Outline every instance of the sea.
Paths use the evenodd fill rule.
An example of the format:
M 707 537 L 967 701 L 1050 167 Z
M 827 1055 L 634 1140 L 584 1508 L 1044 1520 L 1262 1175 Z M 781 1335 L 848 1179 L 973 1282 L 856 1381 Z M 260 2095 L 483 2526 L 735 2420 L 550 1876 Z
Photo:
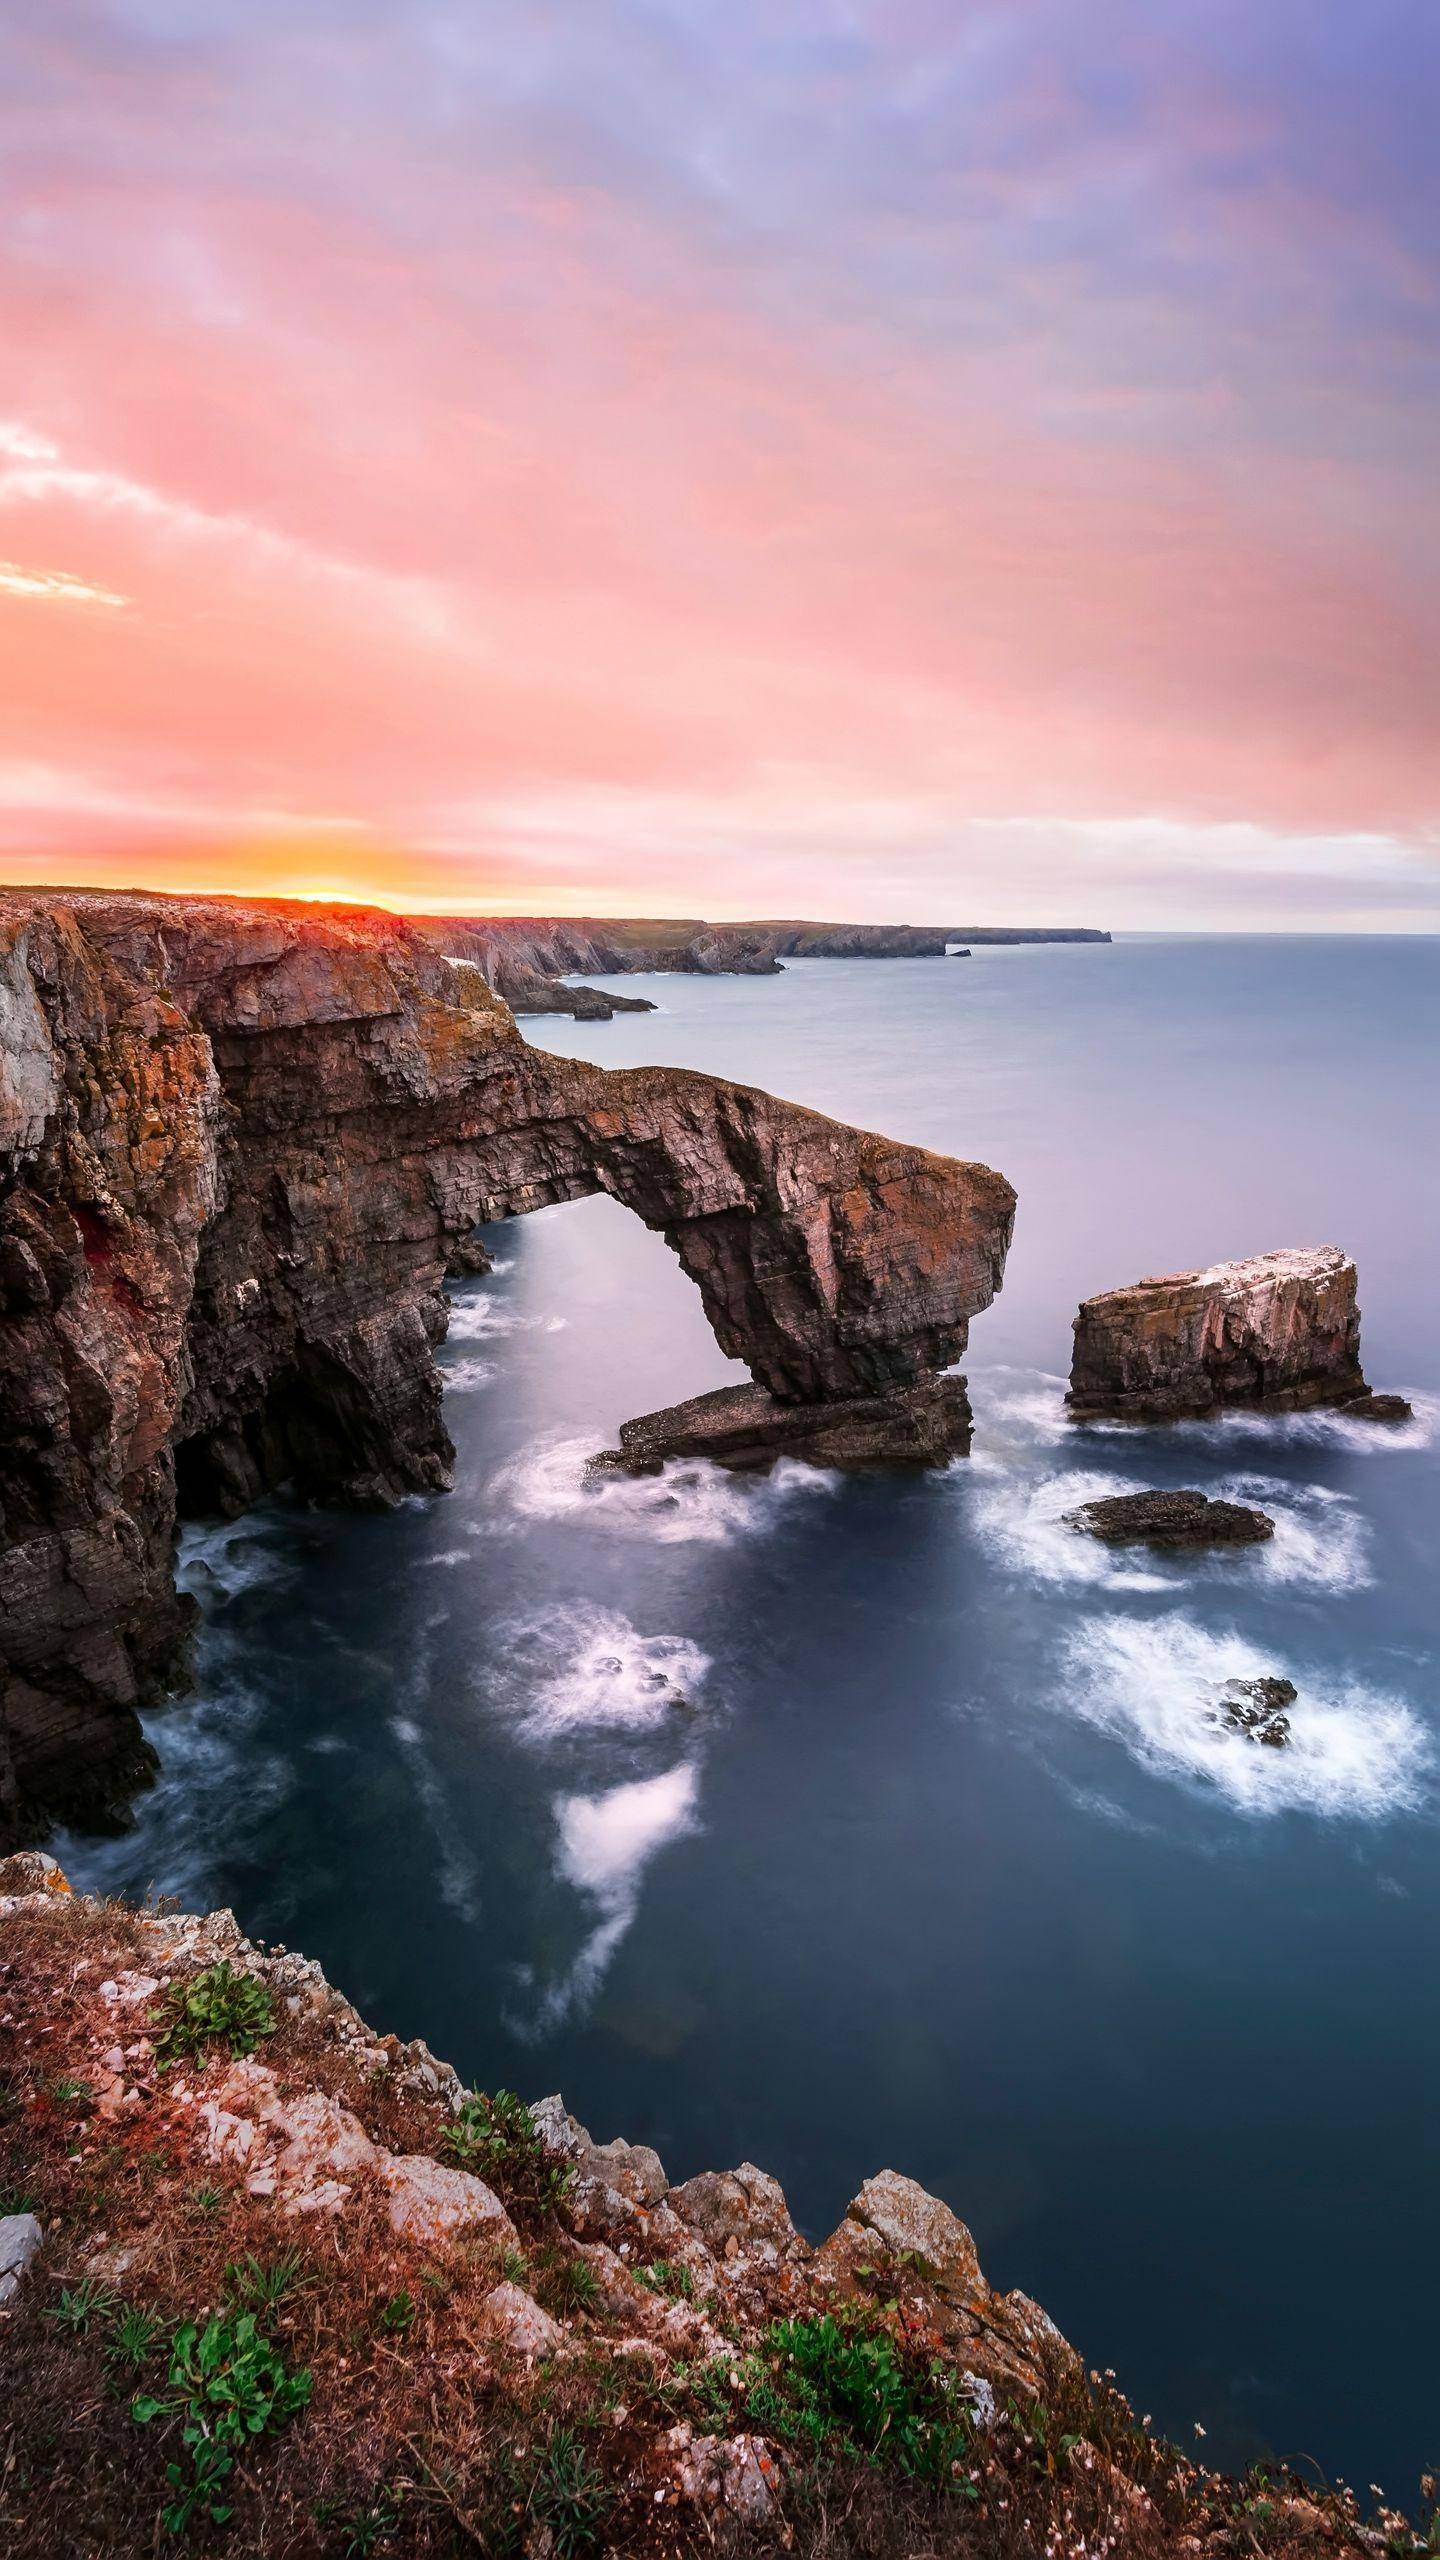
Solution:
M 971 1329 L 974 1454 L 937 1474 L 851 1481 L 785 1464 L 763 1479 L 674 1464 L 658 1479 L 586 1483 L 585 1464 L 623 1420 L 735 1377 L 664 1240 L 602 1197 L 492 1229 L 493 1274 L 457 1285 L 444 1365 L 455 1489 L 364 1518 L 272 1500 L 238 1521 L 186 1530 L 180 1571 L 204 1609 L 196 1690 L 149 1719 L 164 1769 L 124 1837 L 59 1844 L 77 1885 L 234 1908 L 246 1930 L 314 1954 L 378 2028 L 421 2037 L 478 2085 L 563 2096 L 596 2135 L 654 2143 L 673 2178 L 750 2159 L 779 2176 L 801 2229 L 823 2237 L 867 2175 L 892 2165 L 944 2197 L 973 2229 L 991 2282 L 1025 2289 L 1161 2429 L 1216 2463 L 1282 2458 L 1406 2502 L 1440 2451 L 1440 1860 L 1437 1856 L 1440 1423 L 1440 940 L 1220 936 L 976 950 L 966 959 L 794 963 L 775 979 L 625 978 L 658 1009 L 605 1023 L 529 1022 L 527 1038 L 601 1064 L 698 1066 L 1006 1172 L 1020 1199 L 1004 1293 Z M 1100 1288 L 1271 1247 L 1339 1243 L 1358 1260 L 1368 1376 L 1414 1400 L 1415 1420 L 1390 1430 L 1323 1413 L 1144 1429 L 1075 1427 L 1062 1407 L 1074 1307 Z M 1100 1547 L 1065 1524 L 1092 1494 L 1188 1485 L 1265 1507 L 1278 1529 L 1263 1548 L 1176 1560 Z M 1215 1721 L 1218 1692 L 1236 1674 L 1294 1681 L 1291 1745 L 1267 1750 Z

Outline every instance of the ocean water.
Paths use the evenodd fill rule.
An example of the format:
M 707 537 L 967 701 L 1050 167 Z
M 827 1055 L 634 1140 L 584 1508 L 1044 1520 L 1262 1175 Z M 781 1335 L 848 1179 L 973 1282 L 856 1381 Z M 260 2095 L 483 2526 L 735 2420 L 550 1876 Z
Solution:
M 1005 1293 L 972 1330 L 975 1456 L 932 1478 L 853 1483 L 788 1468 L 759 1483 L 692 1466 L 587 1491 L 582 1466 L 623 1419 L 731 1376 L 665 1244 L 602 1199 L 498 1229 L 496 1274 L 458 1287 L 445 1361 L 456 1490 L 371 1519 L 267 1505 L 238 1523 L 186 1533 L 183 1574 L 206 1608 L 198 1692 L 152 1720 L 165 1772 L 124 1839 L 62 1844 L 79 1882 L 233 1905 L 246 1927 L 313 1952 L 377 2024 L 423 2036 L 480 2083 L 563 2093 L 596 2133 L 653 2141 L 674 2177 L 751 2157 L 780 2176 L 802 2228 L 822 2235 L 866 2174 L 894 2164 L 947 2197 L 973 2227 L 991 2280 L 1024 2288 L 1169 2431 L 1227 2462 L 1280 2451 L 1405 2497 L 1438 2451 L 1435 2373 L 1440 1876 L 1436 1853 L 1440 1333 L 1435 1314 L 1440 943 L 1180 937 L 908 963 L 801 963 L 776 980 L 627 980 L 662 1009 L 600 1026 L 544 1021 L 528 1035 L 567 1055 L 700 1065 L 1006 1170 L 1021 1200 Z M 1371 1380 L 1415 1397 L 1417 1422 L 1395 1433 L 1319 1416 L 1140 1432 L 1071 1427 L 1060 1404 L 1074 1304 L 1097 1287 L 1275 1245 L 1328 1241 L 1357 1254 Z M 1184 1564 L 1096 1548 L 1060 1516 L 1093 1491 L 1185 1483 L 1262 1502 L 1280 1522 L 1273 1546 Z M 1297 1682 L 1291 1750 L 1260 1750 L 1209 1720 L 1222 1681 L 1265 1670 Z

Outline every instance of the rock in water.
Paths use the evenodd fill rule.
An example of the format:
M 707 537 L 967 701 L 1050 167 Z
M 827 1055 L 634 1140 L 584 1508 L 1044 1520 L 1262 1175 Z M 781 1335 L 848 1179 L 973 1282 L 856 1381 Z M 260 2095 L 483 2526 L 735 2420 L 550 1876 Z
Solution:
M 1220 1702 L 1217 1719 L 1230 1729 L 1242 1733 L 1258 1743 L 1279 1749 L 1291 1740 L 1290 1721 L 1284 1710 L 1296 1703 L 1298 1693 L 1293 1683 L 1280 1676 L 1231 1680 Z
M 1363 1418 L 1400 1419 L 1403 1399 L 1374 1398 L 1360 1367 L 1355 1264 L 1338 1247 L 1280 1250 L 1183 1274 L 1142 1280 L 1083 1302 L 1076 1319 L 1068 1405 L 1073 1416 L 1155 1421 L 1206 1415 L 1230 1405 L 1282 1411 L 1337 1405 Z
M 721 1389 L 627 1422 L 621 1427 L 620 1448 L 599 1453 L 589 1464 L 594 1472 L 657 1473 L 668 1460 L 701 1457 L 734 1470 L 764 1470 L 784 1456 L 840 1470 L 942 1465 L 970 1450 L 972 1416 L 964 1378 L 951 1373 L 887 1395 L 842 1399 L 820 1404 L 785 1404 L 755 1385 Z
M 1144 1544 L 1171 1549 L 1258 1543 L 1274 1536 L 1275 1521 L 1263 1511 L 1227 1501 L 1211 1499 L 1196 1489 L 1175 1491 L 1153 1491 L 1093 1499 L 1065 1516 L 1067 1523 L 1112 1545 Z

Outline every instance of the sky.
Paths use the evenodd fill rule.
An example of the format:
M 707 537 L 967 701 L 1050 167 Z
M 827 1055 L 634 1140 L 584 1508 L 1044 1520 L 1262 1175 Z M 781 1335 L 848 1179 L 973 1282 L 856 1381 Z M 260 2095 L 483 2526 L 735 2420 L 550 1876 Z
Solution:
M 1440 930 L 1436 157 L 1440 16 L 1432 0 L 310 0 L 306 0 L 8 0 L 0 24 L 0 876 L 369 897 L 412 908 L 1330 930 Z

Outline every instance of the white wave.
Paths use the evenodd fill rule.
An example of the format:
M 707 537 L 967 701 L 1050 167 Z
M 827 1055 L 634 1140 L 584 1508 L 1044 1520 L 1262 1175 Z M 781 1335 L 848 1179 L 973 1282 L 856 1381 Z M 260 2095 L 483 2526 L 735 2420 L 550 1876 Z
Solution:
M 993 1454 L 981 1469 L 970 1512 L 977 1533 L 1006 1569 L 1044 1582 L 1137 1591 L 1172 1590 L 1179 1578 L 1249 1579 L 1335 1591 L 1359 1589 L 1371 1582 L 1366 1528 L 1352 1500 L 1344 1493 L 1264 1476 L 1231 1476 L 1202 1488 L 1217 1498 L 1262 1508 L 1275 1521 L 1274 1537 L 1261 1545 L 1170 1551 L 1137 1545 L 1116 1548 L 1068 1524 L 1068 1515 L 1090 1501 L 1152 1489 L 1146 1479 L 1075 1470 L 1035 1479 L 1017 1473 Z M 947 1478 L 963 1492 L 972 1462 L 961 1460 Z
M 442 1381 L 446 1392 L 468 1392 L 493 1381 L 497 1373 L 495 1363 L 476 1355 L 471 1355 L 452 1360 L 442 1357 L 440 1365 Z
M 1170 1577 L 1149 1562 L 1144 1548 L 1115 1549 L 1067 1524 L 1066 1515 L 1092 1499 L 1145 1489 L 1108 1475 L 1071 1471 L 1036 1481 L 991 1467 L 985 1471 L 971 1513 L 977 1533 L 1007 1569 L 1046 1582 L 1142 1591 L 1170 1588 Z M 963 1482 L 966 1461 L 959 1461 L 954 1473 Z
M 301 1568 L 297 1558 L 273 1541 L 265 1526 L 253 1516 L 232 1522 L 187 1527 L 181 1534 L 176 1565 L 177 1586 L 203 1604 L 232 1599 L 260 1585 L 278 1586 L 294 1580 Z
M 593 1993 L 636 1915 L 644 1869 L 663 1845 L 696 1829 L 697 1765 L 688 1760 L 654 1777 L 626 1783 L 594 1795 L 570 1794 L 554 1799 L 557 1838 L 556 1864 L 559 1875 L 595 1906 L 596 1921 L 571 1965 L 544 1993 L 527 2031 L 535 2035 L 554 2027 L 579 2000 Z
M 622 1534 L 672 1543 L 720 1542 L 765 1531 L 796 1498 L 833 1491 L 839 1480 L 833 1473 L 782 1460 L 767 1476 L 740 1476 L 702 1460 L 671 1461 L 659 1476 L 587 1475 L 595 1444 L 591 1440 L 575 1439 L 546 1445 L 499 1470 L 492 1480 L 492 1493 L 525 1517 L 543 1519 L 582 1518 Z
M 1225 1479 L 1211 1489 L 1213 1496 L 1263 1509 L 1275 1521 L 1275 1537 L 1264 1544 L 1238 1553 L 1265 1581 L 1338 1592 L 1364 1588 L 1375 1579 L 1369 1563 L 1369 1534 L 1353 1499 L 1339 1490 L 1260 1475 L 1240 1475 Z M 1221 1549 L 1213 1561 L 1231 1561 Z
M 1347 1454 L 1382 1455 L 1398 1451 L 1419 1452 L 1433 1447 L 1440 1427 L 1440 1397 L 1417 1392 L 1410 1394 L 1414 1414 L 1408 1422 L 1384 1424 L 1352 1417 L 1342 1408 L 1315 1408 L 1290 1414 L 1237 1409 L 1220 1416 L 1176 1422 L 1167 1428 L 1182 1440 L 1223 1447 L 1225 1441 L 1246 1440 L 1262 1442 L 1279 1448 L 1313 1446 L 1342 1448 Z
M 1063 1376 L 1038 1370 L 999 1366 L 987 1372 L 970 1374 L 970 1387 L 978 1436 L 994 1436 L 1017 1443 L 1052 1445 L 1071 1436 L 1076 1427 L 1067 1416 L 1065 1397 L 1068 1382 Z
M 265 1714 L 264 1698 L 233 1673 L 227 1656 L 231 1649 L 210 1639 L 203 1645 L 201 1692 L 143 1717 L 144 1733 L 160 1754 L 162 1766 L 156 1784 L 137 1799 L 132 1826 L 117 1839 L 65 1834 L 56 1844 L 64 1868 L 81 1890 L 138 1900 L 150 1893 L 172 1896 L 191 1909 L 210 1909 L 233 1893 L 233 1861 L 242 1859 L 292 1790 L 293 1767 L 286 1755 L 261 1748 L 257 1735 Z
M 622 1614 L 590 1604 L 555 1609 L 538 1618 L 514 1620 L 500 1630 L 506 1690 L 520 1689 L 522 1727 L 533 1734 L 553 1738 L 573 1729 L 598 1726 L 642 1730 L 696 1703 L 711 1669 L 710 1657 L 683 1636 L 645 1636 Z
M 1209 1631 L 1181 1613 L 1158 1617 L 1105 1616 L 1075 1631 L 1065 1649 L 1063 1698 L 1083 1719 L 1120 1739 L 1153 1768 L 1210 1782 L 1247 1814 L 1271 1814 L 1287 1810 L 1375 1819 L 1418 1803 L 1430 1755 L 1425 1730 L 1410 1708 L 1394 1697 L 1325 1675 L 1295 1670 L 1234 1633 Z M 1219 1700 L 1231 1679 L 1278 1675 L 1292 1677 L 1300 1695 L 1287 1712 L 1292 1737 L 1284 1749 L 1261 1745 L 1219 1720 Z
M 1315 1408 L 1289 1414 L 1233 1408 L 1210 1416 L 1147 1425 L 1106 1417 L 1071 1418 L 1064 1403 L 1068 1380 L 1057 1373 L 1002 1366 L 969 1374 L 978 1433 L 1019 1444 L 1055 1445 L 1065 1440 L 1078 1447 L 1091 1434 L 1140 1446 L 1153 1433 L 1163 1433 L 1168 1444 L 1214 1446 L 1248 1440 L 1279 1446 L 1326 1445 L 1369 1455 L 1429 1449 L 1440 1435 L 1440 1396 L 1407 1390 L 1414 1409 L 1411 1421 L 1386 1425 L 1348 1416 L 1343 1408 Z
M 503 1301 L 478 1294 L 472 1298 L 452 1301 L 446 1341 L 470 1342 L 485 1339 L 519 1329 L 526 1321 L 520 1313 Z

